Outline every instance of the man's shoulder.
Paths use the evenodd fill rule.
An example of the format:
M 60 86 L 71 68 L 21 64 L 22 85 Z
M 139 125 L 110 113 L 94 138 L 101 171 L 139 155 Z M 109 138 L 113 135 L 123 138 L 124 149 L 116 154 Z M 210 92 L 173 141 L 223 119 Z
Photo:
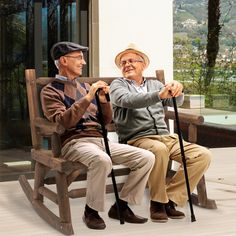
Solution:
M 53 80 L 53 81 L 49 83 L 42 88 L 40 92 L 41 97 L 48 96 L 52 97 L 53 96 L 58 96 L 58 95 L 62 96 L 62 93 L 63 95 L 65 89 L 64 84 L 59 82 L 59 83 L 55 80 Z
M 111 82 L 120 81 L 124 81 L 126 79 L 122 77 L 118 77 L 116 78 Z
M 118 77 L 116 78 L 111 82 L 110 86 L 114 86 L 114 84 L 122 84 L 123 82 L 123 84 L 127 83 L 125 79 L 122 77 Z
M 164 86 L 159 80 L 154 77 L 152 78 L 150 78 L 146 79 L 147 83 L 153 85 L 154 86 L 155 85 L 159 87 L 162 86 Z

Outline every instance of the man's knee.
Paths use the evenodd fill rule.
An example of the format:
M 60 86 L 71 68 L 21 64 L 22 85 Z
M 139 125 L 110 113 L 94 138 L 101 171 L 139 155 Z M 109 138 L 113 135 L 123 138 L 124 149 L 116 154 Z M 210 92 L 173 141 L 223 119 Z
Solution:
M 212 154 L 209 149 L 208 149 L 204 147 L 202 149 L 202 156 L 201 154 L 202 158 L 202 162 L 204 162 L 205 166 L 209 166 L 211 162 L 212 156 Z
M 93 166 L 97 166 L 100 170 L 105 172 L 110 173 L 112 168 L 112 162 L 110 157 L 106 155 L 102 156 L 96 156 L 94 157 L 95 161 L 94 160 Z
M 169 157 L 169 151 L 167 147 L 165 146 L 167 145 L 162 144 L 164 145 L 153 145 L 150 149 L 150 151 L 152 151 L 156 157 L 157 158 L 166 160 L 170 160 L 166 157 Z
M 133 169 L 145 167 L 150 168 L 148 169 L 152 168 L 155 162 L 155 155 L 150 151 L 140 148 L 135 148 L 135 152 L 132 154 L 137 156 L 135 157 L 138 157 L 133 160 L 131 165 L 130 168 Z
M 155 161 L 155 156 L 151 151 L 145 150 L 144 149 L 143 160 L 147 163 L 145 164 L 151 167 L 154 165 Z
M 199 146 L 198 155 L 193 158 L 192 161 L 194 163 L 200 167 L 206 169 L 204 168 L 208 168 L 211 162 L 212 156 L 211 152 L 206 148 L 202 146 Z

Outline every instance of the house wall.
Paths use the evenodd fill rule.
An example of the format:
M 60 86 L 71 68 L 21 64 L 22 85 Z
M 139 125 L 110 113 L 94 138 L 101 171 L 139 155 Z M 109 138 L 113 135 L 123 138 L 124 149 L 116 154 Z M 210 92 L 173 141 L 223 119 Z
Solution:
M 127 47 L 129 43 L 133 43 L 137 44 L 139 48 L 149 56 L 150 61 L 150 65 L 145 71 L 145 76 L 155 76 L 155 69 L 164 69 L 166 80 L 171 80 L 173 72 L 173 47 L 172 0 L 150 0 L 146 1 L 136 0 L 99 0 L 99 76 L 120 76 L 121 74 L 114 62 L 115 55 Z

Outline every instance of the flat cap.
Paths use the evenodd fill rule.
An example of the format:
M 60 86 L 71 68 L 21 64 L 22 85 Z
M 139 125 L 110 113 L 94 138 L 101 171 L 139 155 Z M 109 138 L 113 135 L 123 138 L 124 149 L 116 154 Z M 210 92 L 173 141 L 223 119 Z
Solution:
M 72 52 L 77 51 L 88 51 L 88 47 L 83 46 L 72 42 L 68 42 L 64 41 L 66 42 L 59 42 L 53 45 L 50 51 L 52 59 L 54 60 L 58 60 L 60 57 Z

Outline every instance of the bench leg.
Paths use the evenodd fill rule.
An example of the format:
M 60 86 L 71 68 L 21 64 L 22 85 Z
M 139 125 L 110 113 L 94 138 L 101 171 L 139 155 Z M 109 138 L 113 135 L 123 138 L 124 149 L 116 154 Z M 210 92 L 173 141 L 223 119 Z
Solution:
M 217 209 L 216 203 L 215 200 L 208 199 L 207 195 L 206 186 L 205 177 L 203 176 L 200 180 L 197 186 L 197 194 L 194 194 L 194 193 L 191 195 L 193 204 L 194 204 L 201 207 L 209 209 Z

